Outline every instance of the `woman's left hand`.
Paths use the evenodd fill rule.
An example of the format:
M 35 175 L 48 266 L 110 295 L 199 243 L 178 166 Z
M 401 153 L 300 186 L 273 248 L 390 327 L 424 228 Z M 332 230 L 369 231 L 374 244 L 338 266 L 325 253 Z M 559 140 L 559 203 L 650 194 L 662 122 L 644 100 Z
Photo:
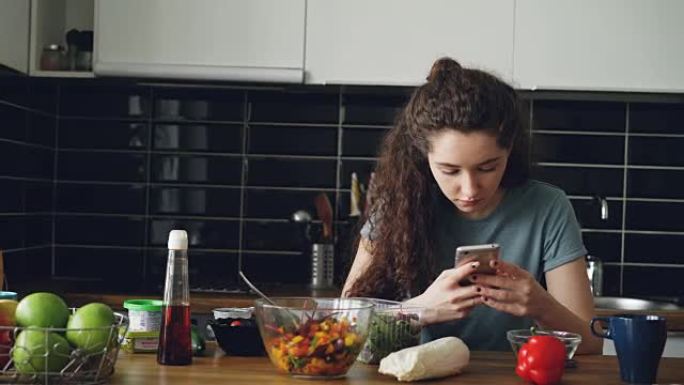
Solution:
M 497 269 L 496 275 L 474 274 L 470 278 L 473 283 L 480 287 L 483 303 L 491 308 L 517 316 L 526 317 L 537 319 L 543 312 L 547 305 L 553 298 L 537 281 L 530 273 L 516 265 L 500 261 L 491 261 L 493 266 Z

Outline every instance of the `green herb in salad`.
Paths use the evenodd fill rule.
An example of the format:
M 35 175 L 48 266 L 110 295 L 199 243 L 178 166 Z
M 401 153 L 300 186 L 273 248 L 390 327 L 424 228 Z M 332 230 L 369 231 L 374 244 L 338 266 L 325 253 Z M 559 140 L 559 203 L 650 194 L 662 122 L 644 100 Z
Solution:
M 370 364 L 377 364 L 383 358 L 393 352 L 409 347 L 420 344 L 421 325 L 416 314 L 407 314 L 399 312 L 394 313 L 390 312 L 385 313 L 379 312 L 373 315 L 369 330 L 369 336 L 363 349 L 358 358 L 359 361 Z

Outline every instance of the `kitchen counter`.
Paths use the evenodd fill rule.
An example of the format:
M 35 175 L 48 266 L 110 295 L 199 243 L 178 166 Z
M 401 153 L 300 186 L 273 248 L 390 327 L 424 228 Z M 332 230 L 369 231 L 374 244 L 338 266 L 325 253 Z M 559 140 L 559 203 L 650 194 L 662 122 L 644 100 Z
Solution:
M 116 371 L 110 379 L 109 384 L 163 384 L 167 385 L 182 384 L 203 384 L 207 385 L 232 383 L 245 384 L 307 384 L 323 383 L 340 385 L 345 384 L 369 384 L 400 383 L 392 377 L 381 375 L 377 372 L 377 366 L 367 365 L 357 362 L 348 373 L 346 379 L 325 381 L 305 381 L 294 379 L 288 375 L 279 373 L 266 357 L 233 357 L 225 356 L 220 349 L 212 348 L 213 354 L 207 357 L 195 357 L 192 365 L 175 367 L 157 365 L 156 355 L 144 354 L 120 354 L 116 367 Z M 420 383 L 441 384 L 525 384 L 514 372 L 515 362 L 513 354 L 509 352 L 472 352 L 469 366 L 459 375 Z M 567 385 L 572 384 L 621 384 L 616 356 L 577 356 L 578 367 L 566 370 L 562 383 Z M 684 379 L 684 358 L 662 358 L 657 383 L 681 383 Z
M 253 302 L 256 296 L 248 293 L 191 293 L 191 312 L 209 314 L 213 308 L 223 307 L 248 307 L 253 306 Z M 63 293 L 63 295 L 69 306 L 78 307 L 90 302 L 103 302 L 116 309 L 122 309 L 124 300 L 132 298 L 151 298 L 155 296 L 145 296 L 110 294 Z M 684 331 L 684 311 L 625 311 L 606 309 L 596 309 L 597 316 L 607 316 L 622 313 L 644 313 L 661 315 L 667 318 L 669 331 Z M 339 295 L 339 291 L 334 289 L 330 290 L 315 290 L 299 287 L 286 287 L 278 290 L 278 294 L 266 291 L 266 295 L 295 296 L 333 297 Z

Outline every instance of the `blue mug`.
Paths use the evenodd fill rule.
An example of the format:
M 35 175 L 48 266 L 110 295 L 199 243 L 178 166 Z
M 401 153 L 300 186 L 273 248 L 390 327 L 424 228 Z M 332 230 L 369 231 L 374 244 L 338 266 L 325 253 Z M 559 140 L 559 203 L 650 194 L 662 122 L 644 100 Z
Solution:
M 596 317 L 592 319 L 590 325 L 592 333 L 596 336 L 613 340 L 619 362 L 621 378 L 623 382 L 635 384 L 651 384 L 656 382 L 657 371 L 667 337 L 667 327 L 665 318 L 657 315 L 622 314 L 609 317 Z M 596 322 L 604 322 L 607 326 L 598 334 L 595 329 Z

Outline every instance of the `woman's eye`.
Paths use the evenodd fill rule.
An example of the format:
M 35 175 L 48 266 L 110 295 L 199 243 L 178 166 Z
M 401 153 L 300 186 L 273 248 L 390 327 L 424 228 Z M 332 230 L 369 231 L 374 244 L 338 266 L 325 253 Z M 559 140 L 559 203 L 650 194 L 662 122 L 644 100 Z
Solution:
M 491 172 L 496 170 L 496 168 L 495 166 L 491 166 L 489 167 L 482 167 L 478 169 L 482 172 Z
M 446 175 L 454 175 L 458 173 L 460 171 L 458 170 L 442 170 L 442 173 Z

